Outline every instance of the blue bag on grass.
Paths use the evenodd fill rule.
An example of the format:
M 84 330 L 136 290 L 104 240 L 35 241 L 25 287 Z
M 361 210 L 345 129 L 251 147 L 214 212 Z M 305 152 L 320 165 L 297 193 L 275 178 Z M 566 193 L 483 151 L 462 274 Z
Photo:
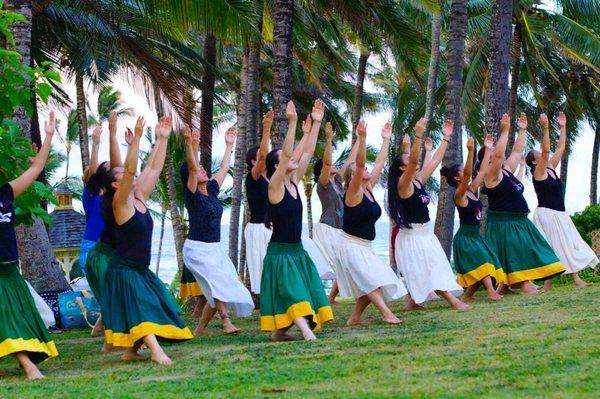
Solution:
M 100 306 L 92 294 L 87 291 L 73 291 L 59 294 L 58 302 L 61 324 L 67 329 L 83 328 L 88 326 L 93 327 L 100 315 Z

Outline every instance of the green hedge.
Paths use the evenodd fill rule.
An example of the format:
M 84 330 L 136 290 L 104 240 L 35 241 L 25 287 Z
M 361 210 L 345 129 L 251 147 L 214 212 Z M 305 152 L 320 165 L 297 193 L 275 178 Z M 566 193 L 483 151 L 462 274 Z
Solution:
M 577 229 L 585 241 L 590 245 L 592 244 L 591 239 L 590 233 L 595 230 L 600 230 L 600 205 L 589 205 L 584 211 L 573 214 L 571 217 Z

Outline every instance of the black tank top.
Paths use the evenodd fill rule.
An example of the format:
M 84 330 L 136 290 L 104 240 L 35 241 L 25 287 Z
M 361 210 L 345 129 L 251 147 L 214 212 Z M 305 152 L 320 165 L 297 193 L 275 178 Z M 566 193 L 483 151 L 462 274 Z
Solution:
M 12 187 L 8 182 L 0 187 L 0 262 L 12 262 L 18 260 L 18 253 L 15 226 L 14 197 L 14 193 Z
M 509 171 L 503 169 L 501 182 L 496 186 L 492 188 L 486 188 L 486 194 L 488 195 L 489 203 L 489 210 L 494 211 L 520 213 L 529 213 L 529 209 L 526 201 L 523 195 L 524 187 L 522 183 Z
M 479 225 L 480 223 L 483 206 L 481 201 L 479 199 L 475 200 L 466 195 L 468 203 L 464 208 L 460 206 L 455 202 L 459 215 L 460 224 L 469 225 Z
M 115 255 L 117 256 L 146 266 L 150 264 L 153 226 L 153 221 L 149 211 L 142 213 L 135 209 L 134 215 L 126 222 L 122 225 L 117 225 L 116 231 L 117 241 L 115 249 Z
M 296 189 L 297 195 L 295 199 L 288 190 L 284 188 L 285 193 L 283 199 L 277 204 L 271 204 L 270 201 L 268 207 L 269 217 L 272 224 L 273 232 L 270 241 L 276 243 L 301 243 L 303 205 L 296 185 L 292 183 Z
M 108 197 L 103 195 L 100 203 L 103 221 L 104 221 L 104 227 L 101 233 L 100 241 L 114 249 L 116 245 L 116 231 L 117 225 L 115 221 L 112 205 L 112 196 Z
M 538 207 L 549 208 L 558 211 L 565 211 L 564 198 L 564 191 L 562 181 L 556 175 L 554 170 L 548 168 L 548 175 L 546 179 L 541 181 L 537 180 L 533 177 L 533 183 L 538 201 Z
M 412 195 L 408 198 L 405 199 L 399 198 L 406 211 L 407 217 L 407 222 L 410 223 L 424 224 L 429 222 L 430 220 L 428 209 L 428 205 L 430 202 L 430 197 L 419 180 L 419 186 L 413 182 L 414 190 Z
M 344 200 L 343 231 L 348 234 L 357 237 L 367 240 L 372 241 L 376 238 L 375 222 L 381 217 L 382 212 L 381 208 L 370 191 L 369 192 L 373 198 L 373 202 L 363 192 L 363 198 L 359 204 L 353 207 L 347 206 Z
M 198 189 L 193 193 L 188 189 L 187 184 L 184 188 L 185 196 L 185 205 L 189 215 L 189 228 L 188 237 L 190 240 L 206 242 L 220 242 L 220 237 L 221 221 L 223 208 L 218 197 L 219 191 L 219 184 L 214 180 L 210 180 L 206 185 L 207 195 L 202 194 Z
M 247 199 L 250 212 L 250 223 L 264 223 L 268 205 L 268 181 L 261 175 L 256 181 L 252 176 L 251 171 L 246 175 L 245 186 Z

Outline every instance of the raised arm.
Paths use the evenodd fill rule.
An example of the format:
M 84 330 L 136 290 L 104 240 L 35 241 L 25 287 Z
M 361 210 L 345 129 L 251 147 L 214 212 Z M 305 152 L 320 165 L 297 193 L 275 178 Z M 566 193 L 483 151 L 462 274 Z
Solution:
M 273 204 L 276 204 L 282 201 L 285 193 L 284 181 L 290 161 L 293 155 L 293 148 L 295 137 L 295 133 L 297 121 L 297 115 L 294 103 L 291 101 L 287 103 L 286 114 L 288 122 L 288 130 L 283 145 L 276 170 L 270 179 L 268 190 L 269 201 Z
M 146 201 L 149 199 L 154 189 L 162 171 L 164 165 L 168 143 L 168 139 L 172 130 L 172 121 L 170 116 L 165 116 L 160 119 L 156 129 L 156 141 L 154 155 L 152 158 L 151 162 L 146 169 L 148 169 L 145 175 L 143 182 L 138 182 L 136 188 L 141 194 Z
M 99 164 L 98 159 L 98 154 L 100 142 L 102 131 L 101 125 L 97 125 L 92 134 L 92 149 L 90 157 L 90 161 L 88 167 L 84 172 L 82 179 L 84 183 L 88 183 L 89 177 L 96 173 Z
M 237 134 L 237 129 L 234 125 L 227 130 L 225 137 L 225 141 L 226 145 L 225 150 L 219 170 L 215 174 L 212 179 L 216 181 L 220 187 L 221 187 L 228 173 L 230 164 L 231 156 L 236 138 Z
M 405 134 L 403 138 L 402 145 L 402 153 L 405 154 L 409 154 L 411 150 L 411 141 L 410 136 L 409 134 Z
M 188 169 L 188 182 L 181 182 L 186 184 L 189 191 L 195 193 L 197 189 L 198 181 L 197 173 L 199 169 L 196 149 L 197 147 L 196 143 L 200 143 L 199 142 L 200 133 L 194 129 L 193 133 L 187 125 L 184 129 L 184 136 L 186 140 L 186 161 Z
M 158 138 L 160 126 L 158 122 L 154 130 L 155 136 L 155 140 L 153 144 L 149 155 L 143 168 L 138 176 L 136 180 L 136 184 L 138 187 L 144 185 L 146 180 L 147 179 L 153 165 L 157 150 L 158 150 Z
M 412 182 L 416 174 L 418 166 L 421 150 L 421 145 L 423 134 L 426 128 L 428 121 L 426 118 L 420 118 L 415 127 L 415 138 L 413 142 L 406 167 L 398 182 L 398 193 L 401 198 L 408 198 L 413 194 L 414 190 Z
M 550 151 L 550 143 L 549 122 L 546 114 L 542 113 L 540 116 L 539 122 L 543 133 L 542 137 L 541 154 L 537 161 L 533 175 L 533 179 L 540 181 L 547 179 L 547 169 L 549 161 Z
M 519 128 L 519 132 L 517 138 L 514 143 L 512 151 L 510 155 L 504 164 L 505 167 L 514 173 L 519 164 L 520 161 L 523 154 L 525 142 L 528 123 L 526 114 L 522 112 L 519 117 L 517 124 Z
M 426 136 L 425 141 L 424 147 L 425 151 L 425 154 L 423 160 L 423 166 L 424 166 L 431 162 L 433 157 L 433 142 L 431 138 Z
M 295 182 L 300 181 L 306 172 L 311 159 L 314 153 L 321 125 L 325 110 L 325 105 L 323 101 L 319 99 L 316 99 L 311 114 L 312 124 L 310 134 L 304 145 L 302 154 L 299 160 L 299 166 L 294 175 Z
M 375 186 L 378 182 L 388 157 L 391 135 L 392 130 L 392 126 L 391 122 L 387 122 L 384 126 L 381 134 L 383 141 L 381 148 L 378 154 L 373 168 L 371 174 L 371 178 L 369 182 L 371 187 Z
M 332 125 L 328 122 L 325 129 L 326 135 L 326 145 L 324 150 L 323 159 L 323 164 L 321 172 L 319 178 L 319 184 L 324 187 L 329 184 L 329 177 L 331 172 L 332 164 L 332 152 L 333 130 Z
M 251 171 L 252 176 L 254 180 L 257 180 L 262 173 L 264 172 L 265 168 L 265 162 L 269 149 L 270 132 L 274 117 L 274 112 L 270 109 L 263 118 L 262 122 L 263 130 L 260 145 L 257 156 L 257 160 Z
M 45 138 L 39 151 L 31 163 L 30 167 L 21 174 L 20 176 L 9 182 L 13 190 L 13 194 L 15 198 L 22 194 L 37 178 L 43 170 L 47 160 L 55 130 L 55 116 L 54 111 L 51 111 L 48 120 L 44 123 Z
M 139 116 L 137 120 L 134 134 L 128 129 L 126 133 L 126 140 L 129 144 L 125 161 L 123 176 L 114 196 L 112 205 L 115 218 L 117 224 L 121 225 L 131 218 L 135 211 L 133 201 L 130 200 L 134 185 L 135 176 L 137 168 L 140 140 L 143 134 L 145 120 L 143 116 Z
M 462 206 L 466 206 L 467 199 L 466 198 L 466 193 L 471 181 L 472 174 L 473 170 L 474 148 L 474 139 L 470 136 L 467 141 L 467 148 L 468 152 L 466 161 L 463 169 L 463 173 L 462 178 L 456 189 L 454 196 L 455 202 Z
M 490 160 L 492 152 L 493 144 L 493 137 L 491 134 L 487 134 L 484 141 L 484 155 L 481 162 L 477 176 L 473 180 L 470 187 L 471 191 L 475 191 L 479 189 L 483 183 L 487 173 L 488 173 L 490 166 Z
M 453 133 L 454 121 L 446 120 L 443 126 L 443 139 L 440 145 L 428 163 L 424 164 L 418 176 L 422 184 L 426 184 L 426 183 L 434 171 L 442 161 L 447 148 L 448 144 Z
M 117 134 L 117 115 L 115 112 L 111 112 L 108 122 L 109 126 L 109 150 L 110 164 L 111 168 L 122 165 L 122 160 L 118 141 L 116 136 Z
M 355 206 L 361 202 L 364 194 L 361 186 L 362 184 L 366 162 L 366 138 L 367 126 L 365 122 L 361 120 L 357 128 L 357 140 L 359 143 L 355 169 L 347 189 L 345 199 L 346 206 Z
M 566 147 L 567 134 L 566 127 L 567 120 L 565 115 L 563 111 L 559 112 L 558 120 L 560 128 L 560 135 L 557 147 L 555 152 L 550 159 L 549 163 L 552 168 L 556 169 L 558 165 L 561 161 L 563 157 Z
M 358 147 L 360 144 L 359 140 L 356 140 L 351 149 L 341 168 L 338 170 L 339 175 L 344 176 L 348 167 L 354 163 L 356 159 L 358 151 Z
M 302 129 L 303 135 L 301 139 L 298 143 L 293 150 L 291 158 L 297 161 L 299 161 L 304 153 L 304 149 L 309 138 L 310 134 L 312 130 L 312 119 L 309 113 L 302 123 Z
M 487 175 L 485 178 L 485 182 L 490 186 L 495 186 L 502 178 L 502 166 L 505 160 L 505 153 L 508 139 L 508 135 L 510 128 L 510 119 L 508 114 L 504 114 L 500 123 L 501 133 L 499 139 L 498 139 L 490 167 Z

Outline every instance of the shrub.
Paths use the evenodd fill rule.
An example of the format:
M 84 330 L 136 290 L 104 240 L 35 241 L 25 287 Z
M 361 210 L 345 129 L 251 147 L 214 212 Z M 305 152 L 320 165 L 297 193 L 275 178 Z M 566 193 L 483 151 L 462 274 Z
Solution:
M 571 217 L 577 229 L 585 241 L 591 246 L 591 237 L 590 233 L 595 230 L 600 230 L 600 204 L 597 205 L 591 205 L 587 207 L 584 211 L 573 214 Z

